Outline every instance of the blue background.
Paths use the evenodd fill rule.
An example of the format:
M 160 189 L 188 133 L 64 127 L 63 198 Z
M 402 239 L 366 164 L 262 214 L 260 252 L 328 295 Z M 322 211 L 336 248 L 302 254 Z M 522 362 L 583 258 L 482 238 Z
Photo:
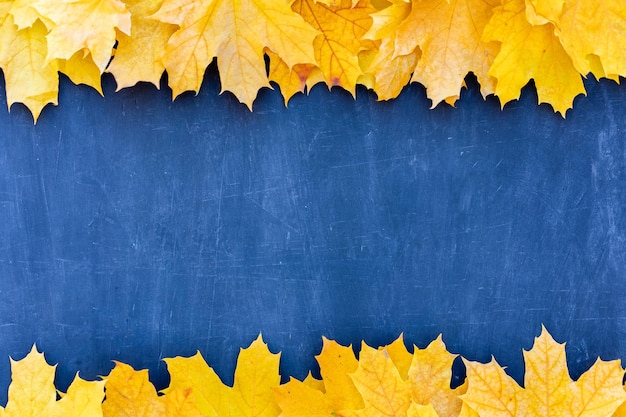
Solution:
M 312 369 L 324 335 L 343 343 L 387 344 L 403 332 L 407 341 L 423 347 L 441 332 L 450 350 L 473 360 L 487 361 L 492 353 L 520 381 L 523 374 L 522 348 L 529 349 L 543 322 L 558 341 L 565 341 L 574 378 L 600 355 L 607 360 L 626 357 L 626 148 L 626 87 L 610 82 L 587 82 L 588 97 L 579 97 L 565 120 L 537 101 L 533 88 L 525 89 L 521 101 L 509 104 L 502 112 L 496 99 L 483 100 L 473 79 L 455 109 L 443 105 L 431 110 L 423 88 L 412 84 L 395 101 L 379 103 L 371 92 L 359 88 L 356 102 L 346 91 L 315 87 L 309 97 L 297 96 L 286 109 L 278 91 L 262 90 L 252 114 L 229 94 L 219 95 L 219 79 L 213 66 L 198 97 L 188 92 L 172 103 L 169 89 L 143 85 L 116 93 L 113 78 L 104 76 L 105 97 L 62 79 L 59 108 L 46 108 L 36 127 L 23 105 L 0 111 L 0 400 L 4 401 L 10 377 L 8 356 L 21 359 L 35 342 L 58 367 L 58 384 L 64 390 L 78 369 L 86 379 L 109 373 L 114 358 L 149 370 L 159 389 L 167 385 L 167 372 L 161 358 L 201 352 L 226 382 L 231 384 L 237 353 L 261 332 L 273 351 L 282 351 L 282 374 L 302 378 Z

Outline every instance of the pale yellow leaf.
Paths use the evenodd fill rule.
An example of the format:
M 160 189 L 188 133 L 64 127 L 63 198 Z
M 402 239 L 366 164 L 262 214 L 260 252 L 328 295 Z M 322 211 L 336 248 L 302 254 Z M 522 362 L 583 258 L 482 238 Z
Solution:
M 165 69 L 163 62 L 166 46 L 169 39 L 179 26 L 148 18 L 162 5 L 162 0 L 126 0 L 125 5 L 131 13 L 131 27 L 130 36 L 118 30 L 117 37 L 118 43 L 114 58 L 107 70 L 114 75 L 117 83 L 117 90 L 135 85 L 140 81 L 149 82 L 158 88 L 160 79 Z
M 47 37 L 49 47 L 46 62 L 50 62 L 54 59 L 69 59 L 78 51 L 90 52 L 93 60 L 102 73 L 110 59 L 116 38 L 116 28 L 125 33 L 129 34 L 131 25 L 130 14 L 124 5 L 120 0 L 33 0 L 30 5 L 40 14 L 50 20 L 53 24 Z
M 494 360 L 489 365 L 466 361 L 469 384 L 468 392 L 461 399 L 481 415 L 542 417 L 559 416 L 602 417 L 611 415 L 626 398 L 626 393 L 622 388 L 621 384 L 624 371 L 617 361 L 607 362 L 599 361 L 576 382 L 570 379 L 567 369 L 564 344 L 557 344 L 544 328 L 541 335 L 535 341 L 533 348 L 524 354 L 526 369 L 524 389 L 518 386 Z
M 80 378 L 77 374 L 67 391 L 60 401 L 57 402 L 53 412 L 48 415 L 50 417 L 103 417 L 102 404 L 105 394 L 104 389 L 106 381 L 87 381 Z
M 58 74 L 56 68 L 46 64 L 47 48 L 46 34 L 47 30 L 43 23 L 38 20 L 31 27 L 20 30 L 14 25 L 12 16 L 8 12 L 11 6 L 11 1 L 0 1 L 0 46 L 0 66 L 4 72 L 7 102 L 9 109 L 13 103 L 20 102 L 26 105 L 31 112 L 35 123 L 44 107 L 48 104 L 56 105 L 58 98 Z
M 555 22 L 555 32 L 564 48 L 571 58 L 574 66 L 581 74 L 585 75 L 592 71 L 597 78 L 606 77 L 617 79 L 617 76 L 626 76 L 626 2 L 622 0 L 569 0 L 564 2 L 563 11 Z M 592 59 L 598 59 L 603 70 L 594 70 Z M 539 3 L 543 3 L 548 0 L 535 0 Z
M 55 66 L 61 72 L 68 76 L 73 83 L 87 85 L 92 87 L 102 95 L 103 95 L 101 84 L 101 74 L 100 70 L 92 59 L 91 54 L 84 55 L 82 51 L 78 51 L 68 60 L 59 59 L 54 61 L 49 65 Z
M 344 410 L 340 414 L 347 417 L 378 417 L 382 415 L 390 417 L 406 417 L 411 401 L 411 394 L 408 382 L 402 379 L 398 371 L 386 350 L 378 350 L 370 347 L 363 343 L 359 358 L 359 365 L 357 369 L 351 376 L 353 381 L 363 398 L 365 408 L 354 410 Z
M 317 32 L 289 8 L 288 2 L 268 0 L 164 0 L 160 9 L 153 17 L 163 22 L 179 25 L 179 30 L 174 33 L 167 44 L 164 62 L 174 97 L 187 90 L 198 91 L 206 68 L 216 56 L 223 91 L 230 91 L 251 109 L 258 90 L 270 86 L 265 72 L 264 51 L 266 47 L 275 53 L 291 68 L 297 64 L 314 62 L 313 41 Z
M 533 26 L 526 20 L 524 0 L 504 0 L 502 6 L 496 8 L 492 17 L 483 34 L 485 40 L 501 42 L 501 48 L 488 73 L 497 79 L 496 94 L 500 99 L 502 106 L 508 102 L 519 98 L 521 90 L 530 80 L 534 79 L 538 97 L 540 103 L 550 103 L 556 111 L 564 115 L 567 109 L 572 107 L 573 100 L 576 96 L 585 92 L 580 74 L 574 67 L 570 58 L 554 33 L 554 28 L 551 24 Z
M 447 351 L 441 335 L 432 342 L 424 349 L 414 348 L 413 360 L 408 374 L 414 402 L 424 405 L 431 404 L 437 412 L 440 417 L 457 417 L 461 411 L 462 401 L 457 397 L 467 387 L 463 386 L 454 390 L 450 388 L 452 376 L 452 365 L 456 356 Z

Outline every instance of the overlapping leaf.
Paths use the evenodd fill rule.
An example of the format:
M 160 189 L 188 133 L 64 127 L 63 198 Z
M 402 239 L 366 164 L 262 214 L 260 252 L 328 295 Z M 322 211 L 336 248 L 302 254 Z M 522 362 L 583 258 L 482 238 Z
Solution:
M 554 416 L 570 416 L 591 417 L 610 416 L 626 399 L 626 393 L 621 385 L 624 371 L 618 361 L 603 362 L 599 360 L 576 381 L 571 381 L 567 368 L 564 344 L 558 344 L 544 329 L 531 350 L 524 353 L 526 371 L 523 389 L 493 360 L 487 364 L 466 361 L 469 384 L 468 391 L 461 399 L 481 415 L 537 417 Z
M 116 77 L 118 90 L 145 81 L 157 86 L 165 69 L 174 98 L 185 91 L 199 91 L 207 66 L 216 58 L 223 91 L 230 91 L 251 110 L 259 89 L 270 86 L 270 81 L 277 83 L 287 103 L 292 96 L 324 81 L 329 87 L 340 86 L 354 95 L 358 83 L 374 90 L 379 100 L 394 99 L 409 82 L 423 83 L 434 107 L 441 102 L 456 103 L 468 72 L 476 75 L 483 95 L 496 94 L 502 105 L 519 98 L 522 88 L 533 80 L 540 103 L 548 103 L 563 116 L 573 105 L 574 98 L 585 93 L 582 78 L 590 73 L 617 81 L 626 74 L 626 3 L 620 0 L 204 0 L 0 0 L 0 67 L 4 71 L 8 104 L 23 102 L 37 119 L 44 105 L 57 103 L 59 71 L 76 83 L 89 85 L 102 94 L 100 79 L 105 69 Z

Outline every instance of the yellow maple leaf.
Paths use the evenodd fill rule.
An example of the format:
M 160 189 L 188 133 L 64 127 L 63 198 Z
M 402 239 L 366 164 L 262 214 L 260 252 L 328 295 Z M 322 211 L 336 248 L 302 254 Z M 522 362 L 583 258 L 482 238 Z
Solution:
M 178 27 L 172 24 L 161 22 L 148 17 L 154 13 L 160 8 L 162 0 L 125 0 L 125 4 L 131 14 L 131 27 L 130 36 L 118 30 L 117 37 L 118 43 L 114 57 L 107 70 L 114 75 L 117 83 L 117 90 L 132 86 L 141 81 L 150 82 L 158 88 L 160 79 L 165 69 L 162 61 L 168 40 Z
M 485 40 L 501 42 L 501 48 L 488 73 L 498 79 L 495 92 L 503 105 L 510 101 L 519 98 L 521 90 L 530 80 L 534 79 L 538 97 L 540 103 L 550 103 L 556 111 L 564 115 L 567 109 L 572 107 L 573 99 L 580 94 L 585 94 L 581 76 L 573 65 L 570 57 L 554 34 L 554 27 L 550 24 L 535 26 L 531 25 L 526 18 L 524 0 L 504 0 L 502 6 L 495 8 L 493 16 L 484 30 L 483 36 Z
M 463 385 L 455 389 L 450 388 L 452 373 L 452 364 L 457 355 L 449 353 L 440 334 L 437 339 L 432 342 L 424 349 L 414 348 L 413 359 L 408 373 L 408 377 L 411 384 L 413 401 L 422 405 L 431 404 L 440 417 L 458 416 L 461 411 L 462 403 L 458 396 L 466 392 L 467 386 Z
M 124 5 L 120 0 L 33 0 L 30 6 L 53 23 L 47 36 L 48 46 L 47 62 L 57 59 L 70 59 L 76 52 L 83 51 L 84 57 L 89 53 L 97 67 L 103 72 L 109 61 L 116 38 L 116 28 L 125 33 L 130 33 L 130 14 Z
M 562 11 L 564 0 L 525 0 L 526 6 L 526 16 L 528 21 L 533 25 L 542 25 L 551 22 L 557 21 Z
M 312 86 L 320 82 L 324 82 L 324 77 L 321 71 L 316 65 L 310 64 L 297 64 L 290 68 L 287 65 L 278 55 L 268 50 L 266 52 L 270 59 L 269 72 L 268 77 L 270 81 L 276 82 L 279 86 L 284 99 L 285 105 L 287 105 L 290 99 L 297 93 L 304 93 L 307 88 L 309 91 Z
M 314 63 L 313 42 L 317 32 L 289 8 L 289 2 L 266 0 L 164 0 L 158 12 L 152 16 L 159 21 L 179 25 L 178 29 L 168 41 L 164 61 L 173 95 L 177 96 L 187 90 L 198 91 L 206 68 L 216 56 L 223 91 L 230 91 L 251 109 L 259 88 L 270 87 L 265 70 L 264 49 L 269 49 L 280 56 L 290 68 L 298 63 Z
M 315 38 L 314 45 L 316 62 L 324 75 L 327 85 L 332 86 L 341 86 L 354 96 L 357 80 L 363 73 L 359 64 L 358 55 L 361 50 L 374 48 L 373 43 L 361 39 L 371 26 L 372 20 L 369 15 L 375 10 L 367 0 L 361 0 L 353 8 L 351 0 L 337 0 L 336 5 L 330 6 L 310 0 L 296 0 L 291 8 L 300 15 L 312 26 L 322 33 Z
M 565 50 L 571 58 L 574 66 L 583 76 L 592 71 L 597 78 L 606 77 L 616 79 L 620 76 L 626 76 L 626 2 L 619 0 L 533 0 L 529 3 L 537 14 L 554 24 L 554 30 Z M 599 65 L 595 66 L 595 60 L 599 60 Z
M 46 64 L 47 46 L 46 36 L 48 30 L 40 20 L 36 20 L 32 26 L 19 30 L 9 12 L 12 5 L 12 1 L 0 1 L 0 46 L 0 67 L 4 71 L 8 109 L 13 103 L 20 102 L 27 106 L 31 112 L 35 123 L 44 107 L 48 104 L 56 105 L 58 98 L 58 77 L 57 70 L 52 66 Z
M 466 75 L 471 71 L 478 77 L 484 96 L 494 92 L 495 80 L 487 73 L 498 50 L 497 44 L 481 39 L 482 32 L 492 14 L 493 5 L 500 3 L 494 0 L 414 0 L 409 3 L 402 0 L 395 0 L 390 7 L 374 14 L 375 23 L 367 36 L 373 39 L 384 39 L 391 36 L 394 43 L 381 49 L 383 56 L 390 56 L 394 58 L 401 56 L 411 56 L 411 60 L 403 65 L 417 61 L 411 81 L 419 82 L 426 87 L 428 97 L 433 101 L 433 107 L 443 101 L 453 103 L 457 100 Z M 418 61 L 415 56 L 418 47 L 422 55 Z M 407 68 L 402 68 L 403 74 L 407 72 Z
M 363 397 L 364 405 L 362 409 L 342 410 L 339 414 L 345 417 L 374 417 L 382 415 L 393 417 L 405 417 L 411 404 L 411 389 L 409 383 L 402 378 L 386 350 L 378 350 L 362 343 L 357 370 L 350 375 L 356 387 Z
M 106 399 L 102 405 L 103 417 L 132 417 L 136 416 L 149 417 L 153 417 L 162 416 L 165 410 L 165 405 L 160 401 L 154 386 L 150 383 L 147 370 L 135 370 L 129 365 L 119 362 L 115 362 L 115 366 L 107 377 L 106 394 Z
M 400 334 L 398 338 L 388 345 L 379 347 L 379 350 L 385 350 L 396 367 L 401 377 L 406 380 L 413 360 L 413 356 L 407 349 L 404 343 L 403 334 Z
M 326 417 L 345 409 L 358 409 L 363 407 L 362 397 L 351 379 L 350 374 L 358 369 L 358 363 L 351 346 L 343 346 L 334 341 L 323 338 L 323 345 L 322 352 L 316 358 L 319 363 L 323 386 L 308 378 L 301 382 L 293 378 L 287 383 L 275 388 L 276 399 L 281 411 L 281 417 Z
M 34 345 L 32 349 L 24 359 L 17 361 L 11 359 L 12 380 L 9 388 L 7 405 L 4 409 L 0 408 L 4 417 L 38 417 L 42 416 L 59 417 L 102 417 L 102 411 L 100 406 L 104 397 L 104 389 L 105 381 L 85 381 L 77 375 L 68 390 L 67 394 L 63 395 L 61 400 L 57 402 L 57 392 L 54 385 L 54 379 L 56 366 L 52 366 L 47 363 L 43 354 L 38 352 Z
M 175 389 L 192 390 L 190 396 L 200 411 L 207 416 L 214 417 L 244 416 L 251 417 L 274 417 L 279 415 L 279 410 L 272 390 L 280 385 L 280 377 L 278 373 L 280 354 L 272 354 L 260 336 L 249 347 L 240 351 L 235 372 L 233 388 L 224 385 L 212 369 L 206 363 L 199 353 L 189 358 L 180 357 L 165 359 L 171 378 L 170 386 L 163 391 L 167 395 Z
M 106 400 L 102 405 L 103 417 L 201 417 L 205 416 L 198 409 L 191 397 L 192 388 L 184 389 L 173 389 L 165 396 L 158 396 L 154 386 L 150 383 L 147 370 L 135 370 L 127 364 L 116 362 L 115 366 L 108 377 Z
M 611 415 L 626 398 L 626 393 L 622 388 L 622 379 L 624 372 L 618 361 L 606 362 L 599 360 L 575 382 L 571 380 L 567 368 L 564 344 L 557 344 L 544 328 L 530 351 L 524 351 L 526 370 L 523 389 L 493 360 L 487 364 L 465 361 L 469 383 L 468 392 L 460 398 L 481 415 L 534 417 L 557 416 L 598 417 Z
M 81 51 L 75 53 L 69 60 L 61 59 L 57 59 L 49 64 L 69 77 L 72 82 L 76 84 L 82 84 L 90 86 L 103 95 L 101 84 L 101 72 L 93 60 L 90 53 L 86 55 Z

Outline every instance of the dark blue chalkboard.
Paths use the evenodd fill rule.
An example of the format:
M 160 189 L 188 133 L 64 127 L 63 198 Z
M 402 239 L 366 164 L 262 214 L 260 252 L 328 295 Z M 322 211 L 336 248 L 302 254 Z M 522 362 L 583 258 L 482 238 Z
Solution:
M 322 334 L 343 343 L 387 344 L 404 331 L 406 341 L 424 346 L 442 332 L 449 349 L 473 360 L 488 360 L 492 353 L 519 381 L 523 372 L 522 349 L 530 347 L 543 322 L 558 341 L 567 341 L 571 369 L 576 377 L 600 355 L 605 359 L 626 358 L 626 87 L 610 82 L 587 82 L 588 96 L 579 98 L 565 121 L 545 105 L 537 106 L 533 88 L 525 89 L 522 99 L 501 110 L 496 99 L 483 100 L 472 80 L 455 109 L 441 105 L 432 111 L 421 86 L 409 86 L 396 101 L 379 103 L 372 94 L 360 88 L 355 102 L 345 91 L 314 87 L 309 97 L 298 96 L 285 109 L 278 91 L 262 90 L 252 113 L 228 94 L 219 95 L 219 79 L 213 67 L 198 97 L 187 93 L 172 103 L 169 90 L 142 85 L 116 93 L 113 78 L 104 76 L 105 97 L 62 79 L 59 108 L 46 108 L 36 127 L 22 105 L 0 114 L 0 401 L 10 380 L 8 357 L 22 358 L 35 342 L 58 367 L 59 386 L 64 389 L 78 369 L 86 379 L 109 373 L 114 358 L 151 371 L 152 378 L 161 389 L 168 381 L 162 358 L 201 352 L 227 383 L 231 381 L 237 353 L 261 332 L 273 351 L 282 350 L 282 375 L 302 377 L 315 366 L 314 356 L 321 348 Z

